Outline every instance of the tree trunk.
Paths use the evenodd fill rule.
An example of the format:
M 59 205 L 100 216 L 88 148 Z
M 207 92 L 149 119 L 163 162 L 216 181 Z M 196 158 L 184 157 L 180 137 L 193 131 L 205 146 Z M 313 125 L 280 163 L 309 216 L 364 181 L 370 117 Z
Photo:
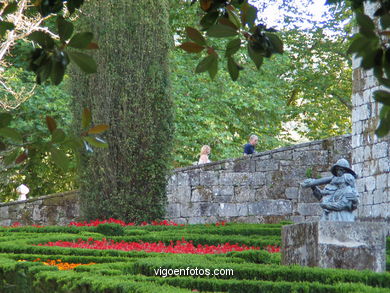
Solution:
M 109 149 L 94 149 L 94 153 L 83 155 L 80 175 L 81 207 L 83 215 L 88 219 L 115 217 L 127 221 L 150 221 L 164 216 L 166 178 L 170 167 L 173 124 L 173 106 L 169 89 L 168 50 L 171 43 L 168 24 L 168 0 L 122 0 L 100 1 L 94 0 L 86 3 L 83 7 L 83 14 L 80 19 L 82 31 L 92 31 L 99 46 L 94 56 L 98 64 L 98 73 L 88 76 L 80 73 L 72 77 L 71 87 L 74 98 L 74 110 L 76 121 L 81 121 L 81 112 L 84 107 L 91 109 L 94 124 L 107 124 L 111 127 L 103 136 L 109 143 Z

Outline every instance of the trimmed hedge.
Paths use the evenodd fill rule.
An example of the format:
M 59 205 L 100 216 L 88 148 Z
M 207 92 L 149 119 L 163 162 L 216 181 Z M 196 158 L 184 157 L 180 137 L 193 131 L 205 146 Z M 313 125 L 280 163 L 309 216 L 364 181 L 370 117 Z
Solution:
M 158 241 L 168 242 L 179 240 L 184 236 L 187 241 L 191 240 L 196 244 L 217 244 L 226 242 L 260 246 L 271 245 L 276 242 L 280 242 L 280 225 L 228 224 L 224 226 L 206 225 L 182 226 L 123 226 L 108 224 L 101 227 L 46 227 L 42 228 L 30 227 L 6 228 L 0 229 L 0 292 L 10 293 L 73 292 L 119 292 L 190 292 L 194 289 L 204 292 L 314 292 L 326 293 L 353 292 L 390 292 L 390 272 L 381 274 L 365 271 L 342 270 L 287 266 L 280 266 L 280 254 L 261 250 L 235 251 L 224 254 L 206 255 L 148 253 L 141 251 L 97 250 L 61 247 L 37 246 L 37 244 L 60 240 L 67 241 L 87 240 L 91 237 L 98 239 L 106 238 L 116 240 L 153 242 Z M 155 269 L 186 269 L 187 267 L 202 269 L 232 269 L 235 275 L 164 277 L 156 275 Z M 61 259 L 62 262 L 77 263 L 96 263 L 95 265 L 79 266 L 71 271 L 59 271 L 56 267 L 46 266 L 39 262 L 32 262 L 39 258 L 43 261 Z M 123 234 L 119 236 L 108 236 L 108 234 Z M 27 262 L 17 262 L 24 259 Z M 390 255 L 387 249 L 388 259 Z

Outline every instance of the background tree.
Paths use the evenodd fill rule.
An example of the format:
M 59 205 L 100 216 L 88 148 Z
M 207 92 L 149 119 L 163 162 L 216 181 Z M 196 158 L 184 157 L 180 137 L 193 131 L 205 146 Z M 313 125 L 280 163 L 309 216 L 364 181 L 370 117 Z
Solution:
M 240 156 L 242 152 L 242 146 L 252 132 L 261 136 L 257 150 L 271 149 L 298 141 L 318 139 L 344 134 L 350 132 L 351 120 L 350 100 L 351 96 L 351 66 L 350 57 L 345 53 L 349 42 L 351 11 L 345 4 L 333 9 L 324 9 L 324 17 L 314 19 L 303 6 L 308 7 L 312 1 L 281 1 L 278 10 L 280 17 L 271 23 L 277 28 L 285 46 L 284 55 L 274 55 L 271 60 L 266 60 L 258 70 L 248 56 L 245 47 L 241 47 L 235 55 L 236 60 L 243 66 L 238 82 L 233 82 L 225 69 L 227 65 L 223 54 L 228 41 L 220 38 L 209 39 L 207 43 L 219 52 L 219 72 L 210 83 L 208 73 L 190 74 L 188 68 L 195 69 L 200 57 L 204 52 L 192 54 L 185 53 L 182 49 L 173 51 L 171 57 L 173 68 L 172 77 L 173 95 L 177 107 L 175 145 L 175 166 L 188 165 L 197 160 L 200 146 L 208 143 L 213 147 L 211 159 L 216 160 Z M 198 27 L 200 8 L 196 5 L 190 5 L 189 1 L 176 1 L 171 3 L 170 16 L 171 27 L 177 43 L 190 42 L 185 26 Z M 276 3 L 267 1 L 257 1 L 259 21 L 268 22 L 269 6 Z M 183 17 L 184 10 L 187 16 Z
M 128 221 L 148 221 L 163 217 L 164 211 L 166 178 L 170 163 L 173 132 L 173 107 L 170 92 L 168 69 L 168 48 L 173 45 L 169 34 L 168 13 L 168 0 L 120 0 L 107 2 L 99 1 L 89 1 L 84 4 L 81 27 L 91 30 L 97 37 L 100 48 L 94 55 L 99 64 L 99 72 L 94 75 L 72 74 L 72 93 L 75 99 L 74 108 L 76 119 L 80 118 L 80 108 L 89 107 L 94 114 L 94 121 L 103 122 L 109 125 L 110 129 L 104 137 L 109 141 L 108 149 L 99 150 L 84 156 L 80 172 L 81 206 L 86 218 L 104 218 L 113 217 Z

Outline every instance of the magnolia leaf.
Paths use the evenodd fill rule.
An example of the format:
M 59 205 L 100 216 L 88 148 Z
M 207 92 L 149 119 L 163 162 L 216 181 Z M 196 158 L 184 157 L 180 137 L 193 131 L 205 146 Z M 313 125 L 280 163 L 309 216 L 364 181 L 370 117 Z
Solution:
M 364 28 L 364 29 L 373 31 L 375 29 L 375 25 L 372 19 L 367 15 L 357 12 L 356 15 L 356 20 L 359 26 Z
M 90 42 L 86 48 L 87 49 L 93 50 L 98 49 L 99 49 L 99 47 L 97 43 L 91 42 L 91 44 Z
M 57 127 L 56 122 L 52 117 L 48 116 L 46 116 L 46 123 L 49 130 L 52 135 L 54 131 L 55 131 Z
M 186 29 L 185 29 L 187 34 L 190 39 L 199 45 L 204 46 L 206 45 L 206 41 L 202 34 L 196 29 L 191 27 L 186 27 Z
M 65 132 L 61 129 L 57 129 L 59 128 L 55 129 L 53 133 L 52 134 L 52 142 L 55 143 L 60 143 L 64 141 L 66 137 L 66 136 Z
M 48 33 L 40 31 L 35 31 L 29 35 L 28 38 L 29 39 L 38 43 L 41 47 L 51 49 L 54 47 L 54 41 L 50 35 Z
M 53 146 L 50 148 L 50 152 L 53 160 L 56 165 L 61 169 L 65 171 L 68 169 L 69 165 L 69 158 L 67 157 L 65 152 Z
M 72 23 L 66 20 L 61 16 L 58 16 L 56 22 L 59 35 L 62 42 L 64 42 L 68 40 L 72 35 L 74 30 L 74 27 Z
M 8 166 L 13 163 L 14 163 L 18 156 L 20 152 L 20 148 L 17 149 L 13 151 L 9 154 L 4 157 L 3 160 L 4 164 L 7 166 Z
M 390 27 L 390 15 L 388 14 L 383 15 L 380 19 L 380 21 L 382 28 L 382 29 L 386 29 Z
M 240 49 L 241 41 L 240 39 L 234 39 L 230 41 L 229 42 L 226 47 L 225 56 L 228 57 L 233 55 Z
M 203 16 L 200 22 L 200 24 L 204 29 L 208 29 L 209 28 L 216 23 L 217 19 L 218 19 L 219 15 L 218 11 L 212 11 Z
M 82 128 L 87 128 L 91 124 L 92 118 L 90 110 L 88 108 L 84 108 L 82 115 Z
M 207 71 L 211 65 L 215 57 L 214 58 L 214 54 L 211 54 L 209 55 L 200 61 L 195 70 L 196 73 L 199 73 Z
M 209 56 L 212 56 L 212 60 L 208 69 L 209 74 L 211 79 L 213 80 L 216 75 L 218 71 L 218 55 L 214 53 Z
M 28 156 L 26 152 L 22 152 L 15 160 L 15 163 L 18 164 L 19 164 L 28 158 Z
M 88 137 L 83 137 L 83 139 L 93 146 L 101 148 L 108 148 L 108 144 L 102 140 L 92 137 L 86 136 Z
M 265 34 L 268 38 L 272 45 L 273 49 L 273 53 L 276 53 L 283 54 L 283 43 L 279 37 L 277 35 L 269 33 L 265 33 Z
M 68 46 L 79 49 L 86 49 L 91 42 L 93 38 L 93 34 L 90 32 L 82 32 L 84 33 L 79 33 L 74 35 L 70 41 L 69 40 Z
M 8 126 L 12 119 L 12 115 L 11 115 L 8 113 L 0 113 L 0 128 L 2 128 Z
M 234 57 L 229 57 L 227 62 L 229 74 L 232 80 L 235 81 L 238 79 L 239 73 L 239 67 L 238 65 L 233 58 Z
M 107 130 L 108 128 L 109 130 L 109 126 L 107 125 L 102 124 L 100 125 L 94 126 L 94 127 L 88 130 L 88 134 L 99 134 Z
M 382 90 L 378 90 L 374 92 L 374 99 L 378 102 L 382 103 L 388 106 L 390 106 L 390 92 Z
M 97 65 L 94 59 L 90 56 L 86 54 L 77 52 L 68 52 L 68 54 L 71 60 L 78 65 L 79 68 L 86 73 L 90 74 L 91 73 L 96 73 L 97 71 Z
M 237 29 L 231 28 L 233 27 L 228 26 L 218 23 L 209 28 L 207 31 L 208 36 L 212 37 L 216 37 L 220 38 L 225 37 L 229 37 L 234 36 L 238 34 Z
M 228 17 L 231 22 L 237 27 L 235 28 L 239 28 L 241 27 L 241 23 L 239 18 L 235 12 L 231 10 L 227 10 L 228 14 Z
M 0 136 L 1 136 L 12 139 L 13 141 L 18 142 L 22 142 L 23 139 L 22 136 L 16 129 L 8 127 L 2 127 L 4 128 L 0 128 Z
M 192 53 L 198 53 L 202 51 L 205 47 L 202 46 L 196 43 L 192 42 L 186 42 L 182 44 L 179 47 L 187 52 Z
M 258 70 L 259 70 L 263 62 L 263 57 L 260 53 L 256 52 L 252 49 L 250 44 L 248 42 L 248 47 L 247 45 L 248 50 L 248 54 L 250 58 L 251 58 L 255 65 Z

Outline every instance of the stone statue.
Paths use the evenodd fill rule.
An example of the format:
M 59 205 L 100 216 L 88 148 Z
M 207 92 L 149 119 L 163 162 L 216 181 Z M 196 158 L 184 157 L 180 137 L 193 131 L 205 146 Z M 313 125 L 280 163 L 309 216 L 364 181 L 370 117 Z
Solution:
M 301 187 L 311 187 L 313 191 L 314 196 L 321 201 L 320 205 L 324 211 L 323 217 L 320 219 L 323 221 L 354 221 L 355 219 L 352 212 L 356 209 L 359 202 L 359 195 L 355 187 L 355 179 L 357 176 L 355 172 L 351 169 L 347 159 L 339 159 L 331 169 L 331 173 L 335 176 L 316 179 L 307 179 L 301 183 Z M 325 188 L 321 190 L 317 185 L 322 185 L 326 184 Z

